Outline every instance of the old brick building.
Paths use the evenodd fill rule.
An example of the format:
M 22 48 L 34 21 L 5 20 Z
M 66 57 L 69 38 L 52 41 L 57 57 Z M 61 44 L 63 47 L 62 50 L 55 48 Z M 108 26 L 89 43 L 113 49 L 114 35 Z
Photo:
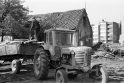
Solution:
M 85 45 L 91 46 L 92 44 L 92 30 L 89 20 L 87 13 L 85 9 L 81 9 L 79 10 L 74 10 L 63 12 L 59 12 L 46 14 L 34 15 L 30 16 L 30 17 L 29 21 L 30 20 L 35 17 L 40 23 L 41 27 L 41 28 L 45 29 L 54 28 L 63 28 L 77 30 L 78 34 L 77 39 L 78 37 L 78 40 L 83 42 L 84 46 Z M 80 42 L 79 43 L 80 45 Z

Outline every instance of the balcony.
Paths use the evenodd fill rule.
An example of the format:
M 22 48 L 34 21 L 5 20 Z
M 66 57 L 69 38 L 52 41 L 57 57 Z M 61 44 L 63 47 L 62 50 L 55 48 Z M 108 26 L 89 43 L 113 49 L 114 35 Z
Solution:
M 108 33 L 108 37 L 113 36 L 113 33 Z
M 108 29 L 107 32 L 113 32 L 113 29 Z
M 113 40 L 113 38 L 111 37 L 109 37 L 108 40 Z

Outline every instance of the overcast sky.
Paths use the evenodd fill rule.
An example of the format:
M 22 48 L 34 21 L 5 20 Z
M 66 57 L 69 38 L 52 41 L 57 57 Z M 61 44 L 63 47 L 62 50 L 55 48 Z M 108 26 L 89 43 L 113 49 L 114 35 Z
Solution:
M 121 20 L 122 24 L 122 27 L 124 27 L 124 0 L 25 0 L 25 1 L 24 5 L 29 8 L 32 12 L 29 13 L 32 14 L 42 14 L 56 12 L 62 12 L 70 10 L 81 9 L 85 7 L 85 1 L 86 3 L 86 8 L 91 25 L 92 24 L 97 24 L 103 19 L 105 19 L 107 21 L 111 21 L 120 22 Z M 122 29 L 122 35 L 124 35 L 124 29 Z

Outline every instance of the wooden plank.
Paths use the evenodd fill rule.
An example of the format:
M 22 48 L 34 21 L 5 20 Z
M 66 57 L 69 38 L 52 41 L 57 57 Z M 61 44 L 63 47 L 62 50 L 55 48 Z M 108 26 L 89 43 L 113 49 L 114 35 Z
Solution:
M 5 45 L 0 45 L 0 56 L 6 55 Z
M 7 43 L 6 48 L 7 55 L 13 55 L 18 54 L 18 47 L 17 46 L 19 45 L 15 44 L 8 44 Z

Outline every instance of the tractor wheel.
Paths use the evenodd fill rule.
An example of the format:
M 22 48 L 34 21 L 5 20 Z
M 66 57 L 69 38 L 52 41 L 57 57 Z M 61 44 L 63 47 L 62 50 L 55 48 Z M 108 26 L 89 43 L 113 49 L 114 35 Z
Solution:
M 96 71 L 91 72 L 89 75 L 92 79 L 99 80 L 101 80 L 101 83 L 108 83 L 108 74 L 106 70 L 102 67 L 98 67 L 94 70 Z
M 68 78 L 67 74 L 64 70 L 60 69 L 62 70 L 58 70 L 56 73 L 56 83 L 68 83 Z
M 49 59 L 47 54 L 44 50 L 43 48 L 38 48 L 35 53 L 34 58 L 34 62 L 33 66 L 35 78 L 39 80 L 43 80 L 47 78 L 49 71 Z
M 12 73 L 15 74 L 16 74 L 20 73 L 21 65 L 21 61 L 19 60 L 13 60 L 11 64 Z

